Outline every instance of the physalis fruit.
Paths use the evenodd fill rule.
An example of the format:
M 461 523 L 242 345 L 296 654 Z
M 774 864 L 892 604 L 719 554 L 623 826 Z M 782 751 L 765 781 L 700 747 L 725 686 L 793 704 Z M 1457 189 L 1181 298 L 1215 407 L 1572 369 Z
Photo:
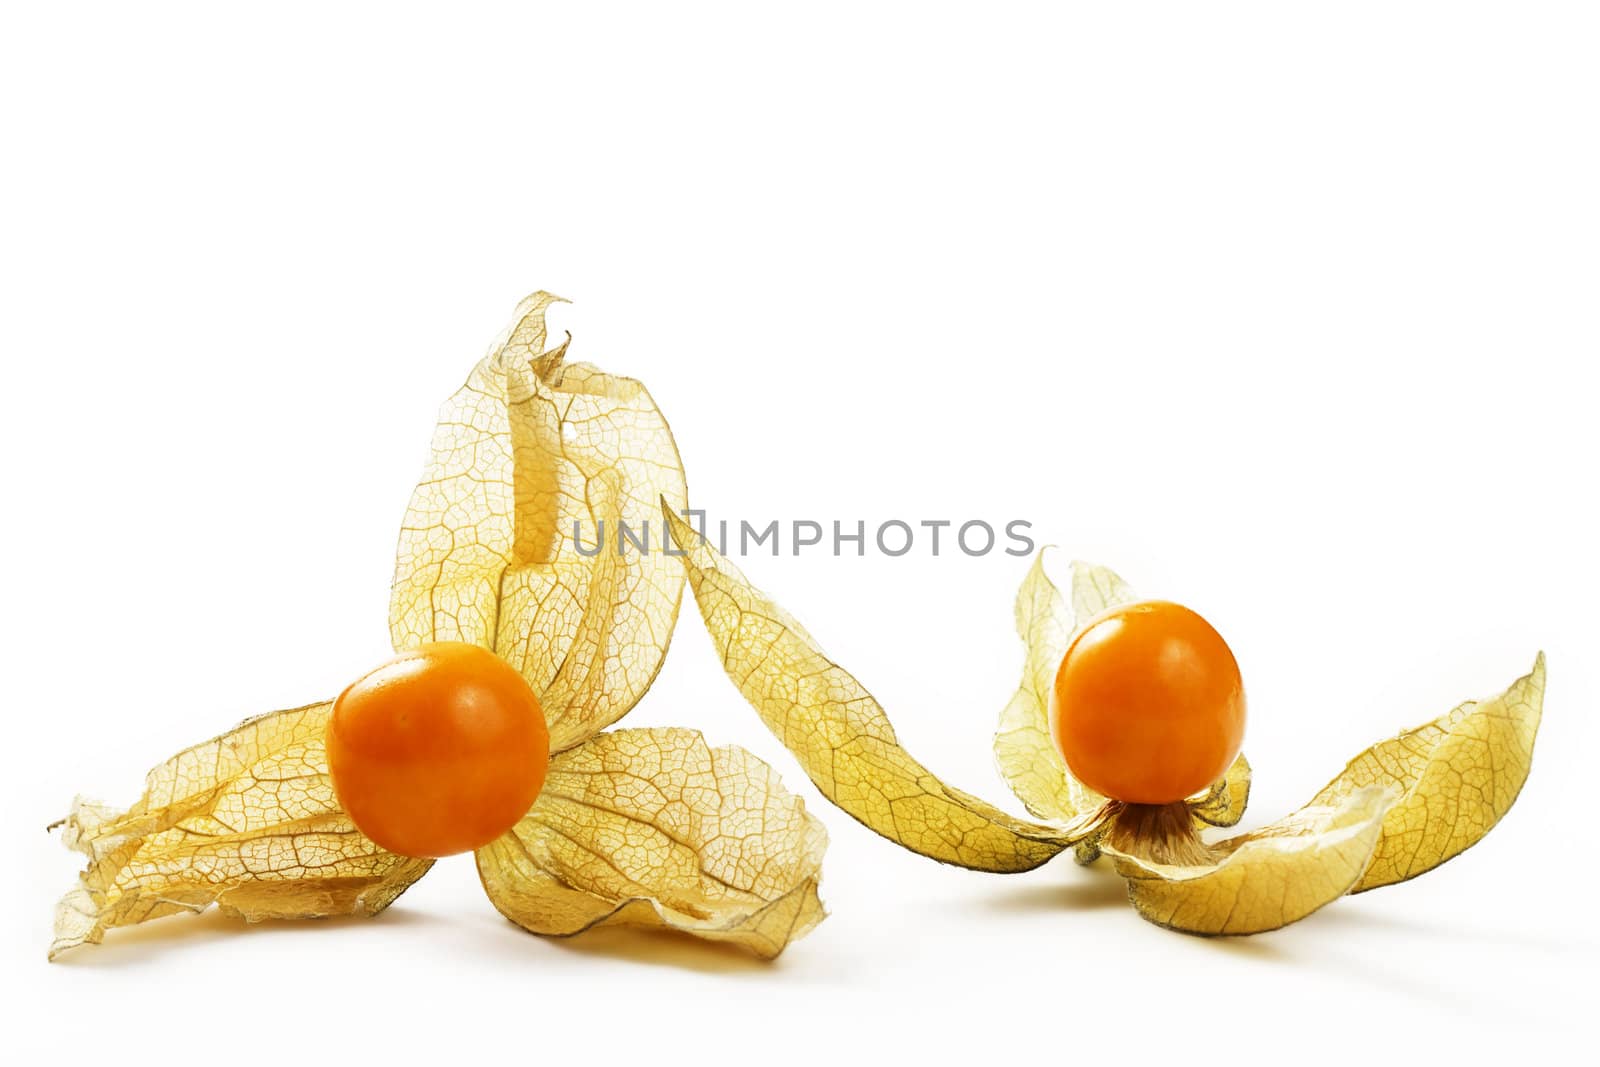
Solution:
M 327 753 L 334 789 L 341 805 L 362 832 L 385 849 L 408 857 L 435 858 L 475 850 L 504 835 L 529 811 L 544 786 L 549 762 L 549 733 L 538 697 L 523 676 L 490 650 L 460 641 L 429 642 L 398 654 L 352 683 L 335 701 L 328 724 Z
M 1245 723 L 1245 696 L 1238 665 L 1227 643 L 1203 617 L 1181 605 L 1164 601 L 1144 601 L 1112 607 L 1089 622 L 1072 641 L 1055 676 L 1049 723 L 1055 744 L 1075 778 L 1106 797 L 1130 803 L 1158 805 L 1179 802 L 1221 781 L 1241 749 Z

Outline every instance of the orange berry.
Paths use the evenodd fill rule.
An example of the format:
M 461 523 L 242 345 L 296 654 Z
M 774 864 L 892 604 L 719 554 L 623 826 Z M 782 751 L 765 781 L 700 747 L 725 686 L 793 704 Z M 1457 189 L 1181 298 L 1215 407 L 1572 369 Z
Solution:
M 476 849 L 503 835 L 530 809 L 544 785 L 549 761 L 549 733 L 538 698 L 517 670 L 488 650 L 463 642 L 425 644 L 401 653 L 356 680 L 336 699 L 327 731 L 328 761 L 336 795 L 358 828 L 382 848 L 411 857 L 438 857 Z
M 1226 642 L 1206 620 L 1188 608 L 1170 602 L 1148 601 L 1114 607 L 1094 618 L 1073 640 L 1056 675 L 1050 718 L 1053 737 L 1072 774 L 1085 785 L 1109 797 L 1131 803 L 1166 805 L 1203 791 L 1223 777 L 1241 748 L 1246 718 L 1245 696 L 1238 665 Z

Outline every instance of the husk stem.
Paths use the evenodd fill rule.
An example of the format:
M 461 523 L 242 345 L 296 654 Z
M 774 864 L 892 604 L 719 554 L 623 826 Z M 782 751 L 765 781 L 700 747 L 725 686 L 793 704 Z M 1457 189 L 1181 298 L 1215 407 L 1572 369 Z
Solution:
M 1187 801 L 1165 804 L 1123 804 L 1113 818 L 1105 839 L 1107 844 L 1118 851 L 1157 863 L 1184 866 L 1208 865 L 1214 862 L 1210 848 L 1201 840 Z

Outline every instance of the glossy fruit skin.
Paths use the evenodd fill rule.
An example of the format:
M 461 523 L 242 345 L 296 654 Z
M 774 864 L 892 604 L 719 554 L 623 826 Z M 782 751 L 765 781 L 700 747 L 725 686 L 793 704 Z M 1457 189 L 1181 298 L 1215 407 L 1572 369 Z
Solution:
M 384 849 L 407 856 L 432 858 L 473 850 L 503 835 L 530 809 L 545 783 L 549 759 L 549 733 L 538 698 L 521 675 L 492 652 L 471 644 L 440 641 L 402 652 L 356 680 L 336 699 L 325 738 L 334 791 L 358 828 Z
M 1223 638 L 1204 618 L 1184 606 L 1164 601 L 1146 601 L 1114 607 L 1092 619 L 1074 638 L 1057 672 L 1050 712 L 1051 733 L 1073 776 L 1102 795 L 1130 803 L 1165 804 L 1180 801 L 1209 787 L 1222 778 L 1240 751 L 1246 720 L 1245 694 L 1237 662 Z

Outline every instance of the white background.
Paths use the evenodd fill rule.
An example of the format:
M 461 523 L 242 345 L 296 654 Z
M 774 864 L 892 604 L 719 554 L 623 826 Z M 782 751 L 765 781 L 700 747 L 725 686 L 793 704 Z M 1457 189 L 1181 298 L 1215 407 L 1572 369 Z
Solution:
M 494 1051 L 496 1062 L 839 1060 L 857 1045 L 987 1060 L 1386 1058 L 1461 1045 L 1468 1059 L 1553 1040 L 1594 1006 L 1595 710 L 1600 693 L 1594 410 L 1600 232 L 1595 14 L 1585 5 L 1240 4 L 854 10 L 810 3 L 790 9 L 371 11 L 60 6 L 8 10 L 0 36 L 4 137 L 5 863 L 6 1043 L 97 1062 L 385 1061 Z M 1344 901 L 1284 932 L 1243 940 L 1194 940 L 1142 923 L 1109 873 L 1057 862 L 1027 876 L 986 876 L 941 867 L 882 842 L 825 803 L 724 680 L 691 609 L 658 683 L 629 723 L 693 725 L 769 757 L 830 826 L 826 923 L 773 966 L 671 937 L 606 932 L 555 944 L 520 933 L 491 910 L 466 859 L 443 863 L 380 920 L 244 929 L 212 916 L 163 922 L 46 966 L 50 909 L 78 866 L 43 829 L 78 791 L 127 802 L 147 766 L 251 713 L 329 696 L 386 652 L 385 612 L 394 533 L 439 405 L 529 290 L 570 296 L 552 323 L 574 332 L 573 356 L 643 379 L 674 423 L 697 505 L 751 519 L 1028 518 L 1037 536 L 1206 613 L 1232 641 L 1251 693 L 1252 825 L 1296 807 L 1365 744 L 1508 684 L 1545 648 L 1551 685 L 1533 774 L 1519 804 L 1483 845 L 1419 881 Z M 1011 804 L 989 760 L 989 736 L 1021 663 L 1009 610 L 1026 563 L 1005 555 L 837 559 L 815 553 L 744 564 L 883 700 L 909 747 L 953 782 Z

